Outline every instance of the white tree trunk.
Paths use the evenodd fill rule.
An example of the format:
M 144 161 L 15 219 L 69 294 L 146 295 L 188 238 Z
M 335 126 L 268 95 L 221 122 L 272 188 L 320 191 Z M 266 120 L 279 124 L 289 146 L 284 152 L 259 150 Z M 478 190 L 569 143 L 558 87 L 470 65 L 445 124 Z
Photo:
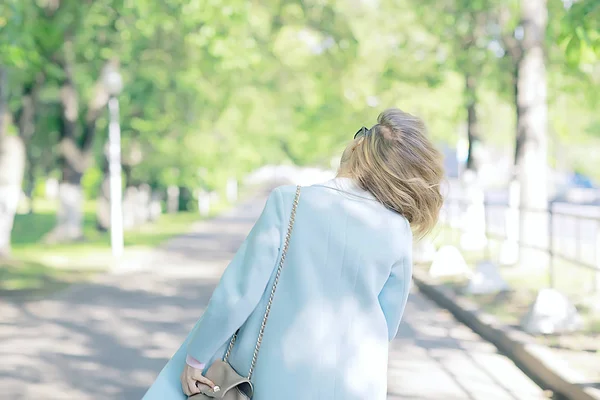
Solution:
M 460 245 L 463 250 L 475 251 L 484 249 L 487 244 L 486 227 L 485 198 L 484 192 L 480 185 L 476 172 L 472 170 L 466 170 L 463 176 L 462 182 L 463 190 L 463 200 L 466 204 L 465 214 L 461 216 L 462 230 L 462 234 L 460 240 Z
M 9 255 L 11 247 L 11 234 L 20 197 L 26 157 L 25 148 L 21 139 L 15 136 L 0 137 L 0 257 Z
M 506 238 L 501 247 L 500 254 L 500 263 L 503 265 L 514 265 L 518 263 L 519 247 L 519 212 L 520 186 L 518 180 L 514 180 L 510 182 L 508 197 L 508 207 L 505 212 L 505 228 Z
M 236 179 L 235 178 L 231 178 L 227 180 L 226 191 L 227 201 L 230 203 L 234 203 L 237 201 L 238 197 L 238 183 Z
M 167 192 L 167 213 L 177 213 L 179 209 L 179 199 L 180 191 L 178 187 L 173 185 L 168 187 Z
M 59 186 L 59 207 L 57 215 L 57 225 L 52 234 L 52 238 L 61 241 L 72 241 L 81 239 L 83 236 L 83 191 L 81 185 L 67 182 L 61 182 Z
M 596 238 L 595 242 L 596 244 L 596 252 L 595 256 L 596 260 L 596 269 L 594 275 L 593 288 L 594 294 L 600 294 L 600 222 L 598 222 L 596 228 L 595 234 Z M 600 312 L 600 304 L 598 304 L 598 309 Z
M 518 134 L 519 148 L 517 158 L 517 169 L 520 186 L 520 243 L 519 256 L 521 265 L 530 267 L 545 265 L 543 253 L 531 250 L 530 246 L 543 247 L 547 246 L 548 232 L 548 218 L 546 210 L 548 206 L 547 169 L 547 128 L 548 122 L 547 89 L 544 42 L 548 16 L 546 0 L 527 0 L 521 2 L 522 16 L 524 34 L 523 41 L 523 55 L 518 65 Z
M 198 195 L 198 209 L 201 216 L 205 217 L 209 215 L 210 213 L 210 204 L 211 202 L 210 197 L 208 193 L 202 190 L 199 190 Z
M 19 187 L 16 186 L 0 185 L 0 258 L 10 255 L 11 249 L 11 234 L 18 203 L 20 192 Z

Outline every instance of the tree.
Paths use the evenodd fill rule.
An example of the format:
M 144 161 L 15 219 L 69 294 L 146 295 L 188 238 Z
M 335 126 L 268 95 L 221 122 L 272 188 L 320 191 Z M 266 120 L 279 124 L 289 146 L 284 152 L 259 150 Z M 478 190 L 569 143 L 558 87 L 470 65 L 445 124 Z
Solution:
M 54 241 L 73 240 L 82 238 L 82 207 L 83 195 L 81 187 L 81 178 L 93 160 L 93 145 L 97 131 L 96 127 L 98 119 L 103 113 L 109 96 L 103 80 L 108 67 L 118 65 L 118 60 L 108 54 L 116 39 L 114 24 L 116 19 L 118 2 L 107 0 L 102 2 L 86 3 L 62 1 L 55 9 L 46 11 L 43 15 L 41 23 L 52 33 L 53 40 L 49 42 L 45 50 L 50 64 L 57 70 L 53 81 L 59 92 L 59 103 L 60 115 L 59 119 L 61 178 L 59 188 L 59 207 L 57 225 L 47 239 Z M 96 46 L 93 50 L 102 56 L 92 61 L 85 59 L 91 46 Z M 90 40 L 90 30 L 96 35 L 96 40 Z
M 37 78 L 23 85 L 15 84 L 20 78 L 31 79 L 32 74 L 28 64 L 35 62 L 35 54 L 31 32 L 31 10 L 28 4 L 24 4 L 15 0 L 9 0 L 0 4 L 0 64 L 0 257 L 8 255 L 10 251 L 10 237 L 15 214 L 21 194 L 21 187 L 25 166 L 25 143 L 33 135 L 32 124 L 38 86 Z M 17 125 L 17 133 L 12 129 L 13 123 Z M 11 105 L 16 101 L 16 113 Z
M 540 237 L 546 237 L 548 220 L 545 212 L 548 206 L 547 170 L 548 158 L 547 152 L 548 144 L 548 115 L 545 55 L 545 43 L 548 14 L 546 0 L 527 0 L 521 2 L 521 24 L 523 32 L 522 47 L 522 56 L 518 62 L 517 102 L 518 112 L 516 163 L 520 186 L 520 235 L 521 245 L 520 254 L 525 254 L 527 245 L 540 245 Z M 521 259 L 521 263 L 528 264 L 528 259 Z
M 419 3 L 418 9 L 421 20 L 436 35 L 438 43 L 435 49 L 437 53 L 444 52 L 444 63 L 440 73 L 445 74 L 449 71 L 453 71 L 461 75 L 464 83 L 463 90 L 464 113 L 468 142 L 468 150 L 466 168 L 472 171 L 477 175 L 481 161 L 477 157 L 477 152 L 481 145 L 482 137 L 478 114 L 478 94 L 486 74 L 490 70 L 489 66 L 496 57 L 490 50 L 490 44 L 494 38 L 490 31 L 494 24 L 496 16 L 491 2 L 486 0 L 471 1 L 465 0 L 446 0 L 442 1 L 427 1 Z
M 0 258 L 9 255 L 10 251 L 10 235 L 20 195 L 20 186 L 23 175 L 25 160 L 25 153 L 23 145 L 17 136 L 9 135 L 8 86 L 7 71 L 6 67 L 0 65 Z
M 547 171 L 548 157 L 548 111 L 546 65 L 546 34 L 548 22 L 548 8 L 546 0 L 521 0 L 518 6 L 508 2 L 499 8 L 499 22 L 502 32 L 501 38 L 512 73 L 516 116 L 515 167 L 514 178 L 519 184 L 519 224 L 520 262 L 524 265 L 534 261 L 525 255 L 531 254 L 530 247 L 546 245 L 543 241 L 547 236 L 548 221 L 546 213 L 548 205 Z M 519 17 L 515 18 L 517 8 L 520 8 Z
M 600 3 L 596 0 L 581 0 L 571 4 L 562 22 L 562 29 L 560 40 L 564 44 L 567 60 L 571 66 L 579 66 L 582 64 L 590 64 L 596 62 L 600 57 Z
M 526 158 L 522 153 L 539 135 L 530 118 L 525 77 L 526 63 L 524 32 L 531 30 L 520 22 L 518 0 L 504 2 L 451 0 L 417 2 L 384 0 L 377 3 L 303 2 L 292 0 L 272 0 L 251 6 L 242 0 L 212 2 L 181 0 L 123 2 L 119 0 L 74 1 L 66 0 L 38 3 L 9 0 L 2 4 L 13 34 L 0 36 L 3 71 L 11 77 L 1 106 L 9 110 L 8 135 L 18 137 L 26 144 L 28 163 L 26 191 L 30 193 L 36 174 L 61 175 L 61 204 L 57 229 L 53 232 L 56 239 L 74 239 L 81 236 L 81 192 L 96 195 L 105 162 L 107 94 L 102 81 L 103 68 L 118 60 L 126 87 L 120 95 L 123 163 L 127 185 L 151 184 L 158 191 L 172 185 L 194 189 L 222 190 L 227 177 L 240 176 L 265 163 L 328 164 L 360 125 L 369 125 L 380 108 L 397 105 L 426 118 L 434 140 L 454 145 L 458 126 L 466 126 L 470 143 L 468 169 L 477 170 L 476 147 L 481 140 L 502 142 L 503 128 L 499 128 L 494 106 L 514 102 L 519 135 L 515 158 L 521 165 Z M 39 149 L 56 149 L 57 155 Z

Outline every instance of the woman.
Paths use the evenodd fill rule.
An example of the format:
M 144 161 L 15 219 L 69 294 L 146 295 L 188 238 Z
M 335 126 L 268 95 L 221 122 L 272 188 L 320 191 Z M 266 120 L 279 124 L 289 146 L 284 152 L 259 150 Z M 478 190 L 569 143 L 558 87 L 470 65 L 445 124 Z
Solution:
M 395 337 L 408 297 L 411 279 L 412 231 L 422 237 L 436 224 L 442 203 L 439 184 L 443 178 L 442 157 L 426 137 L 425 127 L 421 120 L 398 109 L 388 109 L 378 117 L 378 123 L 370 129 L 361 128 L 344 152 L 338 176 L 327 183 L 302 188 L 290 242 L 252 378 L 255 400 L 385 400 L 387 395 L 387 369 L 388 343 Z M 200 391 L 199 387 L 215 387 L 203 374 L 214 361 L 223 358 L 232 335 L 240 329 L 228 361 L 239 374 L 247 375 L 284 244 L 297 188 L 283 186 L 272 192 L 259 219 L 224 273 L 204 313 L 182 346 L 165 367 L 143 400 L 162 400 L 183 399 Z

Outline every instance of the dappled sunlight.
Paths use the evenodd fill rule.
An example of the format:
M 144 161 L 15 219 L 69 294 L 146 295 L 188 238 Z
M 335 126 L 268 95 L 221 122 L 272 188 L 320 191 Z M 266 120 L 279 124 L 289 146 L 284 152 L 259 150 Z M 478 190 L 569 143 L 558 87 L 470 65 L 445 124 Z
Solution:
M 497 352 L 494 346 L 480 338 L 469 329 L 455 321 L 448 312 L 436 308 L 417 291 L 413 290 L 398 337 L 391 343 L 390 350 L 388 375 L 389 381 L 389 393 L 392 397 L 397 395 L 399 399 L 504 399 L 508 400 L 543 399 L 541 390 L 509 360 Z
M 319 359 L 321 363 L 328 367 L 335 367 L 337 360 L 336 339 L 329 333 L 337 331 L 333 325 L 335 310 L 329 305 L 320 302 L 306 306 L 302 312 L 296 317 L 295 321 L 290 327 L 283 337 L 283 345 L 286 349 L 283 355 L 283 361 L 288 365 L 309 363 L 313 360 Z M 299 344 L 305 343 L 307 341 L 316 345 L 309 349 L 315 350 L 312 353 L 305 348 Z M 315 318 L 319 318 L 321 323 L 316 325 L 314 324 Z M 316 348 L 323 349 L 327 349 L 325 351 L 317 352 Z
M 0 303 L 0 373 L 2 393 L 10 398 L 44 396 L 50 400 L 70 398 L 93 400 L 139 399 L 164 365 L 177 349 L 204 310 L 218 279 L 264 204 L 258 201 L 259 206 L 242 208 L 214 221 L 199 224 L 200 230 L 170 241 L 145 258 L 146 265 L 139 271 L 98 277 L 94 282 L 76 287 L 53 299 L 21 303 Z M 336 309 L 325 292 L 320 298 L 313 298 L 292 317 L 283 338 L 287 350 L 282 361 L 290 367 L 313 371 L 319 379 L 339 370 L 339 365 L 346 365 L 338 388 L 359 398 L 369 398 L 385 388 L 372 386 L 387 371 L 380 367 L 388 357 L 388 399 L 502 399 L 515 400 L 540 398 L 539 389 L 491 345 L 457 322 L 447 313 L 435 307 L 413 288 L 397 338 L 388 345 L 387 340 L 374 336 L 374 324 L 380 323 L 365 306 L 352 298 L 345 298 Z M 352 315 L 355 322 L 351 327 L 335 326 L 338 315 Z M 352 354 L 338 353 L 340 339 L 359 351 Z M 301 344 L 308 340 L 326 352 L 308 352 Z M 321 368 L 315 368 L 315 360 L 320 360 Z
M 160 275 L 160 268 L 153 273 L 137 274 L 134 279 L 121 275 L 109 276 L 52 300 L 19 304 L 0 304 L 3 323 L 11 323 L 0 330 L 0 376 L 8 376 L 13 384 L 3 384 L 3 393 L 18 393 L 23 390 L 18 383 L 27 381 L 27 371 L 48 371 L 32 379 L 38 383 L 27 389 L 27 396 L 34 396 L 38 390 L 89 399 L 139 398 L 161 367 L 172 354 L 201 313 L 215 284 L 216 271 L 210 275 L 214 278 L 203 285 L 204 279 L 166 279 Z
M 437 326 L 421 326 L 423 327 L 417 328 L 418 333 L 420 333 L 430 337 L 437 337 L 441 338 L 449 336 L 448 335 L 448 330 L 445 328 Z
M 384 400 L 386 365 L 390 400 L 444 399 L 537 400 L 543 393 L 508 358 L 515 359 L 541 385 L 557 392 L 600 384 L 600 69 L 600 0 L 420 1 L 367 0 L 259 1 L 231 0 L 0 0 L 0 397 L 9 399 L 78 400 L 139 400 L 176 349 L 182 349 L 166 371 L 180 373 L 187 348 L 180 344 L 206 309 L 221 276 L 266 204 L 267 191 L 285 184 L 273 199 L 277 209 L 253 233 L 219 290 L 191 352 L 205 363 L 238 327 L 240 335 L 230 360 L 249 358 L 257 336 L 249 334 L 272 311 L 261 360 L 254 359 L 257 400 L 272 399 L 265 378 L 290 391 L 282 400 Z M 533 371 L 550 363 L 529 349 L 529 342 L 546 349 L 583 377 L 564 384 L 550 374 Z M 402 316 L 412 263 L 433 281 L 413 290 L 395 340 L 388 340 Z M 479 332 L 491 330 L 510 339 L 493 339 L 507 356 L 438 307 L 444 307 Z M 296 183 L 304 187 L 295 218 L 285 233 Z M 546 287 L 558 290 L 562 297 L 541 308 Z M 527 333 L 527 346 L 508 350 L 511 340 Z M 268 280 L 280 284 L 274 304 L 269 296 Z M 412 242 L 439 219 L 439 223 L 420 244 Z M 428 302 L 437 293 L 467 314 L 442 301 Z M 294 268 L 270 269 L 286 259 Z M 176 395 L 181 394 L 179 382 L 169 382 Z M 228 327 L 221 336 L 214 325 Z M 263 368 L 275 359 L 277 368 Z
M 335 375 L 343 377 L 343 382 L 338 382 L 345 388 L 341 390 L 359 398 L 383 396 L 382 389 L 379 385 L 380 377 L 386 373 L 386 362 L 388 349 L 387 336 L 377 337 L 378 330 L 373 323 L 373 316 L 369 314 L 352 298 L 342 299 L 341 307 L 330 305 L 326 299 L 317 299 L 302 310 L 284 335 L 282 346 L 285 350 L 283 361 L 294 370 L 295 366 L 311 366 L 320 374 L 326 374 L 330 371 L 337 371 Z M 341 316 L 345 316 L 353 322 L 348 329 L 334 325 L 340 320 Z M 354 354 L 341 354 L 338 349 L 343 348 L 357 349 Z M 307 342 L 311 343 L 311 347 L 304 346 Z M 340 374 L 340 367 L 344 369 Z
M 42 396 L 49 399 L 63 400 L 69 398 L 97 400 L 120 399 L 139 399 L 200 316 L 216 283 L 228 261 L 251 226 L 250 222 L 236 223 L 234 214 L 225 229 L 220 223 L 199 224 L 203 230 L 167 243 L 141 260 L 143 269 L 132 273 L 119 273 L 98 277 L 92 283 L 81 285 L 52 299 L 20 303 L 0 303 L 0 373 L 2 393 L 10 398 Z
M 106 301 L 102 304 L 89 304 L 93 299 L 88 298 L 84 292 L 80 293 L 83 297 L 80 305 L 58 300 L 23 305 L 17 310 L 12 311 L 14 325 L 20 329 L 2 329 L 0 344 L 0 376 L 10 376 L 15 383 L 6 388 L 9 393 L 23 391 L 16 384 L 21 381 L 29 381 L 27 371 L 46 371 L 33 379 L 37 384 L 27 388 L 27 397 L 34 396 L 39 388 L 51 393 L 62 393 L 84 399 L 140 398 L 144 390 L 153 380 L 157 372 L 176 349 L 202 311 L 202 304 L 187 304 L 186 294 L 190 293 L 193 299 L 199 297 L 193 293 L 202 287 L 185 279 L 170 296 L 148 292 L 131 292 L 124 290 L 116 293 L 121 299 L 132 298 L 127 301 Z M 102 286 L 89 288 L 90 294 L 102 290 Z M 4 316 L 4 305 L 1 309 Z

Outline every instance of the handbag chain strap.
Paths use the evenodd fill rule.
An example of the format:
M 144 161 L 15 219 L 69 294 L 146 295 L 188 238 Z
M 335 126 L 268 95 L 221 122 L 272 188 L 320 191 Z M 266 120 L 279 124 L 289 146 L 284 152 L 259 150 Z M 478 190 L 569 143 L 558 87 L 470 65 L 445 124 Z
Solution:
M 248 375 L 248 379 L 250 380 L 253 374 L 259 351 L 261 346 L 265 328 L 267 323 L 274 297 L 276 290 L 285 261 L 288 249 L 295 220 L 296 213 L 300 197 L 301 187 L 297 186 L 295 197 L 290 218 L 282 252 L 278 267 L 271 290 L 270 295 L 263 318 L 257 340 L 252 358 L 251 364 Z M 230 340 L 228 348 L 223 359 L 226 363 L 234 346 L 239 331 L 236 331 Z

